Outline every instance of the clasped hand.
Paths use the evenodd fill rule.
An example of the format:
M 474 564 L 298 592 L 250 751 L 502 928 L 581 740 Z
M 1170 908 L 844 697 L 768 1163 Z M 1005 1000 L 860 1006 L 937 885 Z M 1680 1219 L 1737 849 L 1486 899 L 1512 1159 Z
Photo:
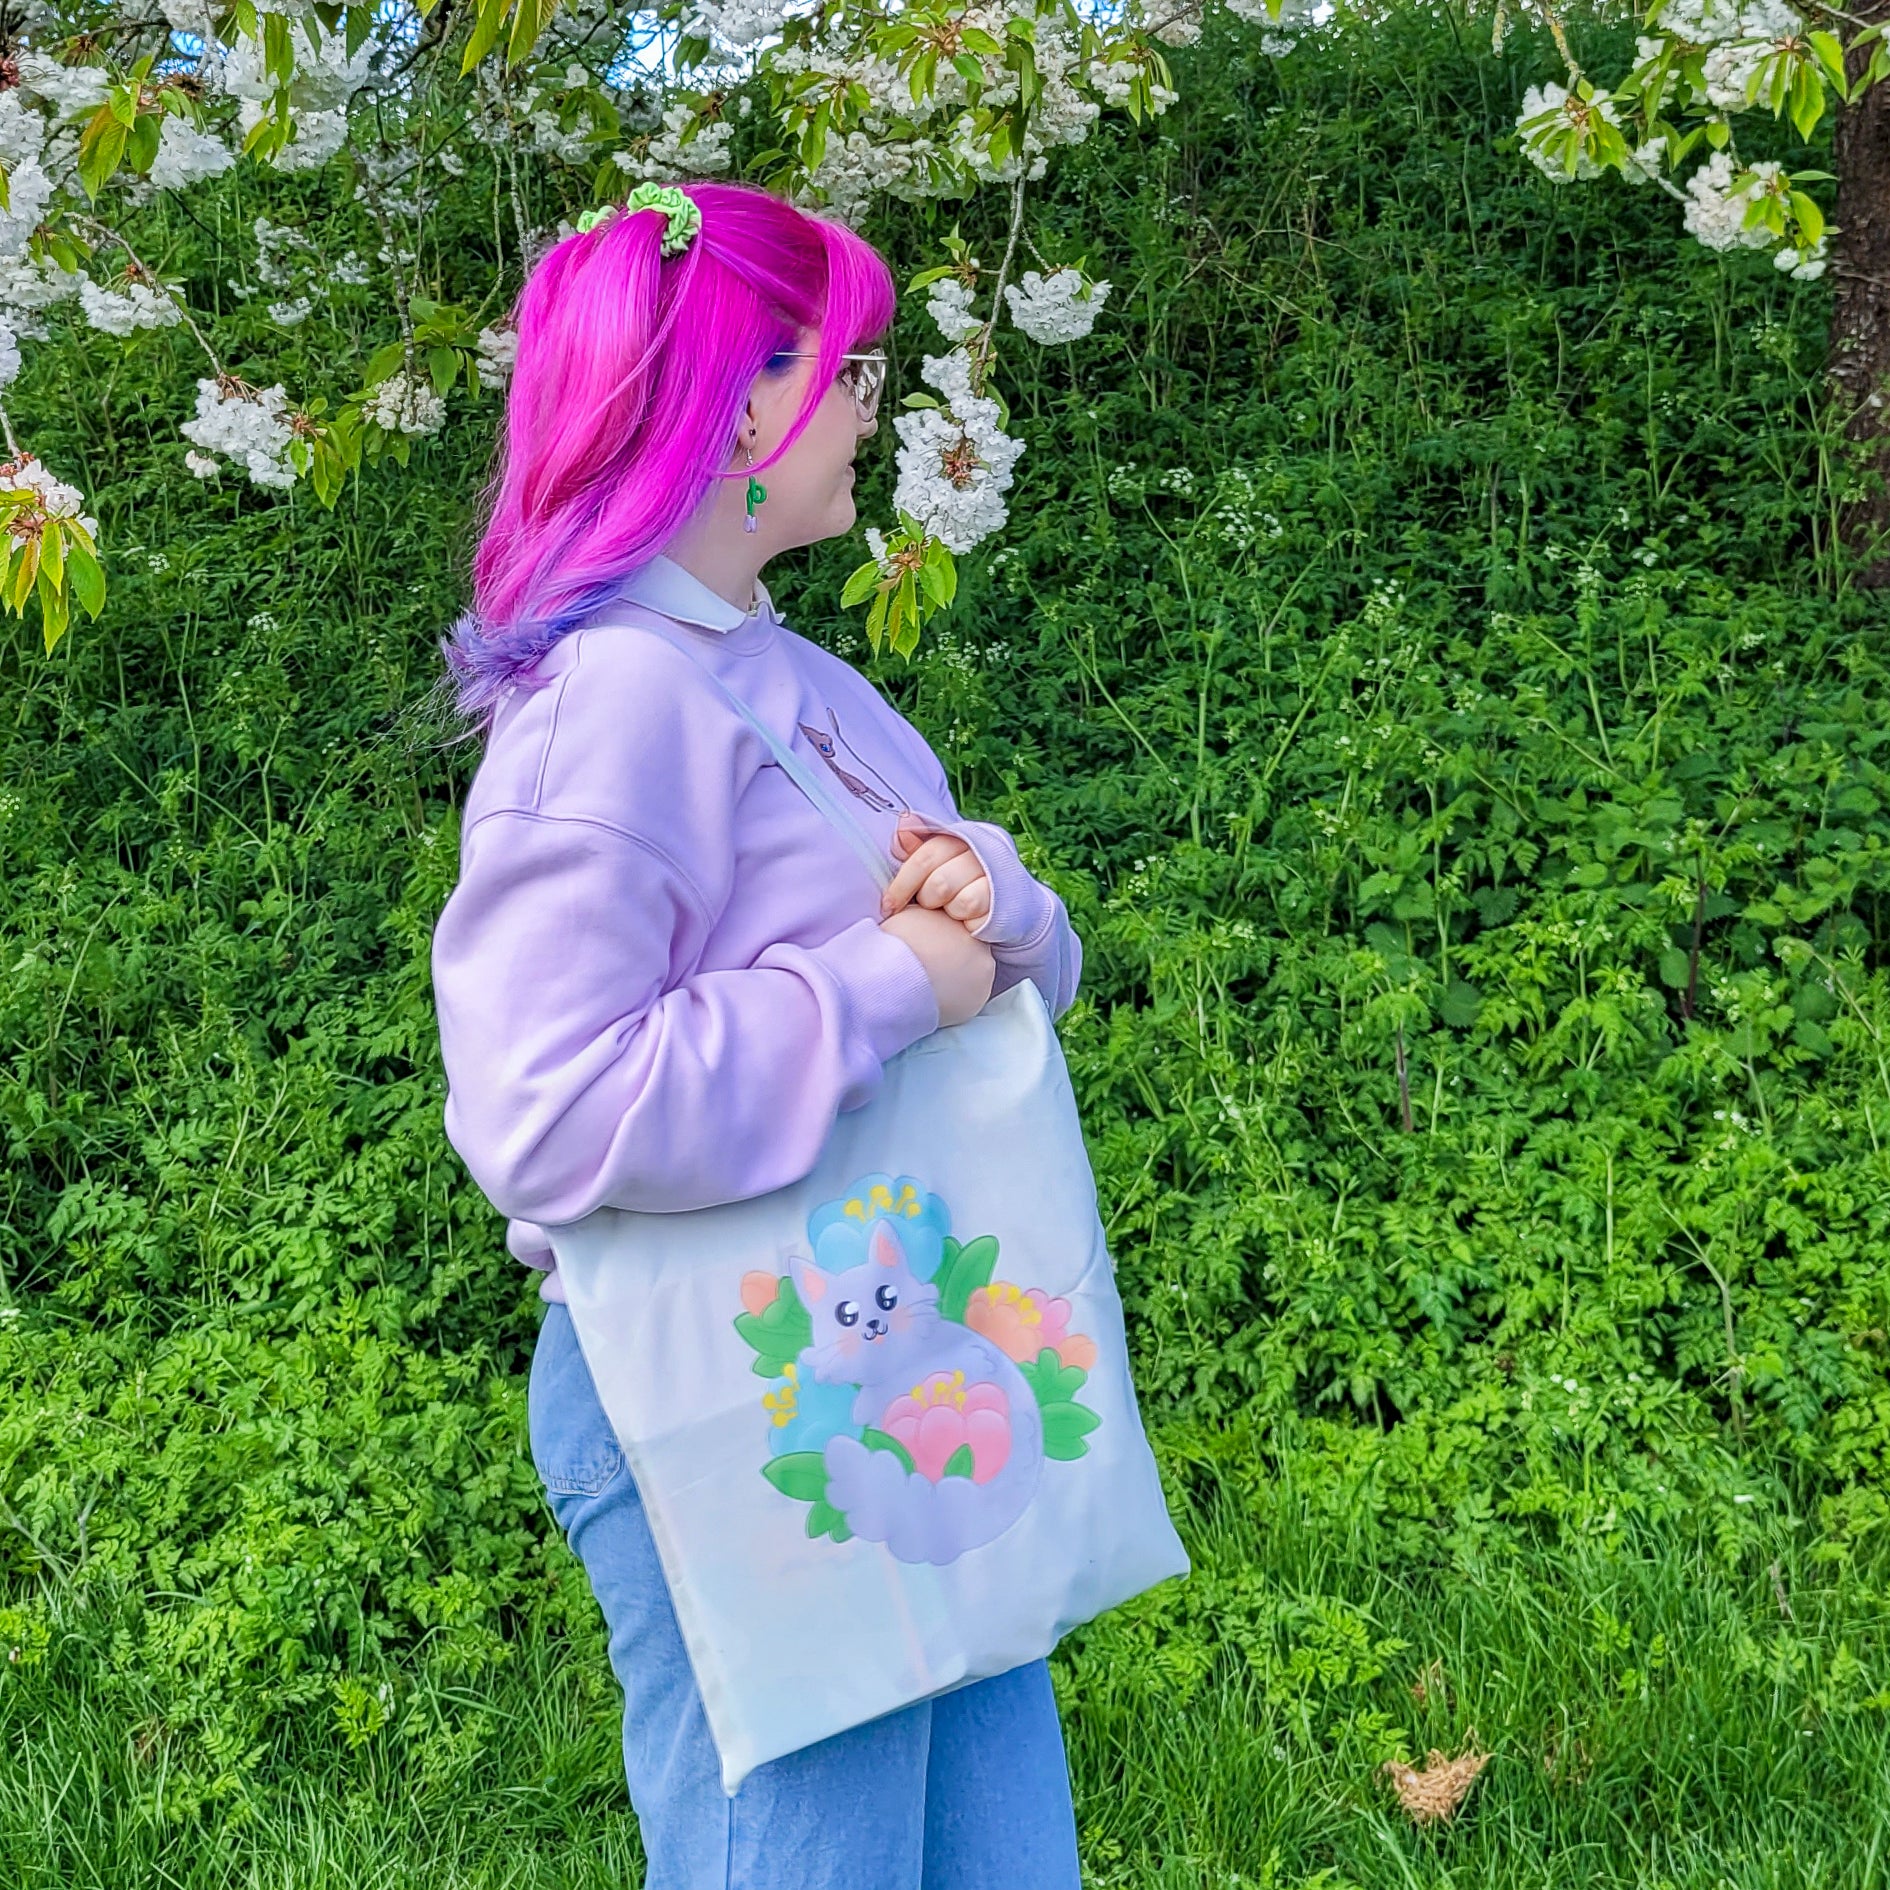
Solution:
M 932 833 L 910 814 L 902 816 L 892 841 L 893 854 L 903 863 L 882 897 L 882 929 L 901 939 L 918 957 L 932 985 L 942 1026 L 962 1022 L 976 1015 L 990 996 L 996 968 L 991 951 L 969 929 L 990 917 L 991 883 L 974 850 L 960 837 Z

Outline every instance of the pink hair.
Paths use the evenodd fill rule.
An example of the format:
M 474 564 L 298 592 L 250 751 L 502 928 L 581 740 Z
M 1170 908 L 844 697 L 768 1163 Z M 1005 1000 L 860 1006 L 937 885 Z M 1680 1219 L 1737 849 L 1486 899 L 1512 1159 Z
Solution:
M 891 322 L 896 293 L 884 259 L 855 233 L 751 186 L 705 182 L 683 186 L 701 211 L 701 228 L 679 257 L 659 256 L 667 223 L 659 210 L 620 214 L 558 243 L 532 270 L 515 307 L 518 348 L 496 471 L 486 497 L 486 527 L 474 559 L 474 608 L 457 622 L 445 645 L 463 711 L 483 719 L 508 684 L 521 679 L 558 639 L 583 623 L 687 521 L 715 479 L 749 474 L 725 472 L 751 383 L 805 329 L 819 328 L 819 352 L 805 402 L 780 446 L 752 469 L 759 475 L 798 438 L 840 367 L 840 356 L 881 335 Z

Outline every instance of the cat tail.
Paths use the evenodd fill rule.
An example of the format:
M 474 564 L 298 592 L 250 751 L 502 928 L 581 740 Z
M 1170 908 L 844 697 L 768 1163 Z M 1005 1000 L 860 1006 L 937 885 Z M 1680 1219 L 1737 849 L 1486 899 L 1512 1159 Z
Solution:
M 827 1479 L 826 1500 L 843 1515 L 852 1534 L 864 1540 L 883 1543 L 900 1562 L 942 1565 L 1000 1535 L 1020 1518 L 1036 1491 L 1043 1465 L 1041 1417 L 1034 1401 L 1015 1412 L 1011 1454 L 1002 1469 L 984 1485 L 963 1476 L 947 1476 L 935 1483 L 916 1471 L 907 1471 L 900 1457 L 887 1450 L 870 1450 L 853 1437 L 834 1437 L 826 1446 Z

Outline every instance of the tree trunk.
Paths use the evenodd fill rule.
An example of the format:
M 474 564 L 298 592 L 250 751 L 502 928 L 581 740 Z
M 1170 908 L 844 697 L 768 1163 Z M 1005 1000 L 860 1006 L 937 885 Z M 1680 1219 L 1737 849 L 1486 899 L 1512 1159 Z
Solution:
M 1840 523 L 1846 543 L 1860 561 L 1859 582 L 1874 588 L 1890 588 L 1890 83 L 1879 83 L 1854 104 L 1840 110 L 1835 129 L 1834 158 L 1838 178 L 1834 238 L 1835 299 L 1832 314 L 1830 372 L 1851 410 L 1849 438 L 1867 448 L 1878 488 L 1845 505 Z M 1854 15 L 1871 22 L 1890 14 L 1890 0 L 1873 0 Z M 1853 81 L 1862 72 L 1863 58 L 1853 57 Z

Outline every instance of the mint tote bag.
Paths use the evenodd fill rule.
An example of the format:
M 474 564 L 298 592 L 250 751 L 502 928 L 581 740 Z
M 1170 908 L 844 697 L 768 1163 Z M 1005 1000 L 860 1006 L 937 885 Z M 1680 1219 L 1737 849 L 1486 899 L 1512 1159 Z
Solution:
M 601 1210 L 549 1232 L 577 1336 L 644 1503 L 731 1796 L 754 1767 L 904 1706 L 1045 1656 L 1066 1631 L 1187 1568 L 1135 1404 L 1119 1301 L 1069 1076 L 1041 993 L 1027 980 L 996 996 L 977 1017 L 921 1040 L 891 1061 L 873 1101 L 840 1117 L 817 1166 L 801 1181 L 759 1197 L 686 1213 Z M 811 771 L 713 676 L 794 781 L 886 885 L 891 863 Z

